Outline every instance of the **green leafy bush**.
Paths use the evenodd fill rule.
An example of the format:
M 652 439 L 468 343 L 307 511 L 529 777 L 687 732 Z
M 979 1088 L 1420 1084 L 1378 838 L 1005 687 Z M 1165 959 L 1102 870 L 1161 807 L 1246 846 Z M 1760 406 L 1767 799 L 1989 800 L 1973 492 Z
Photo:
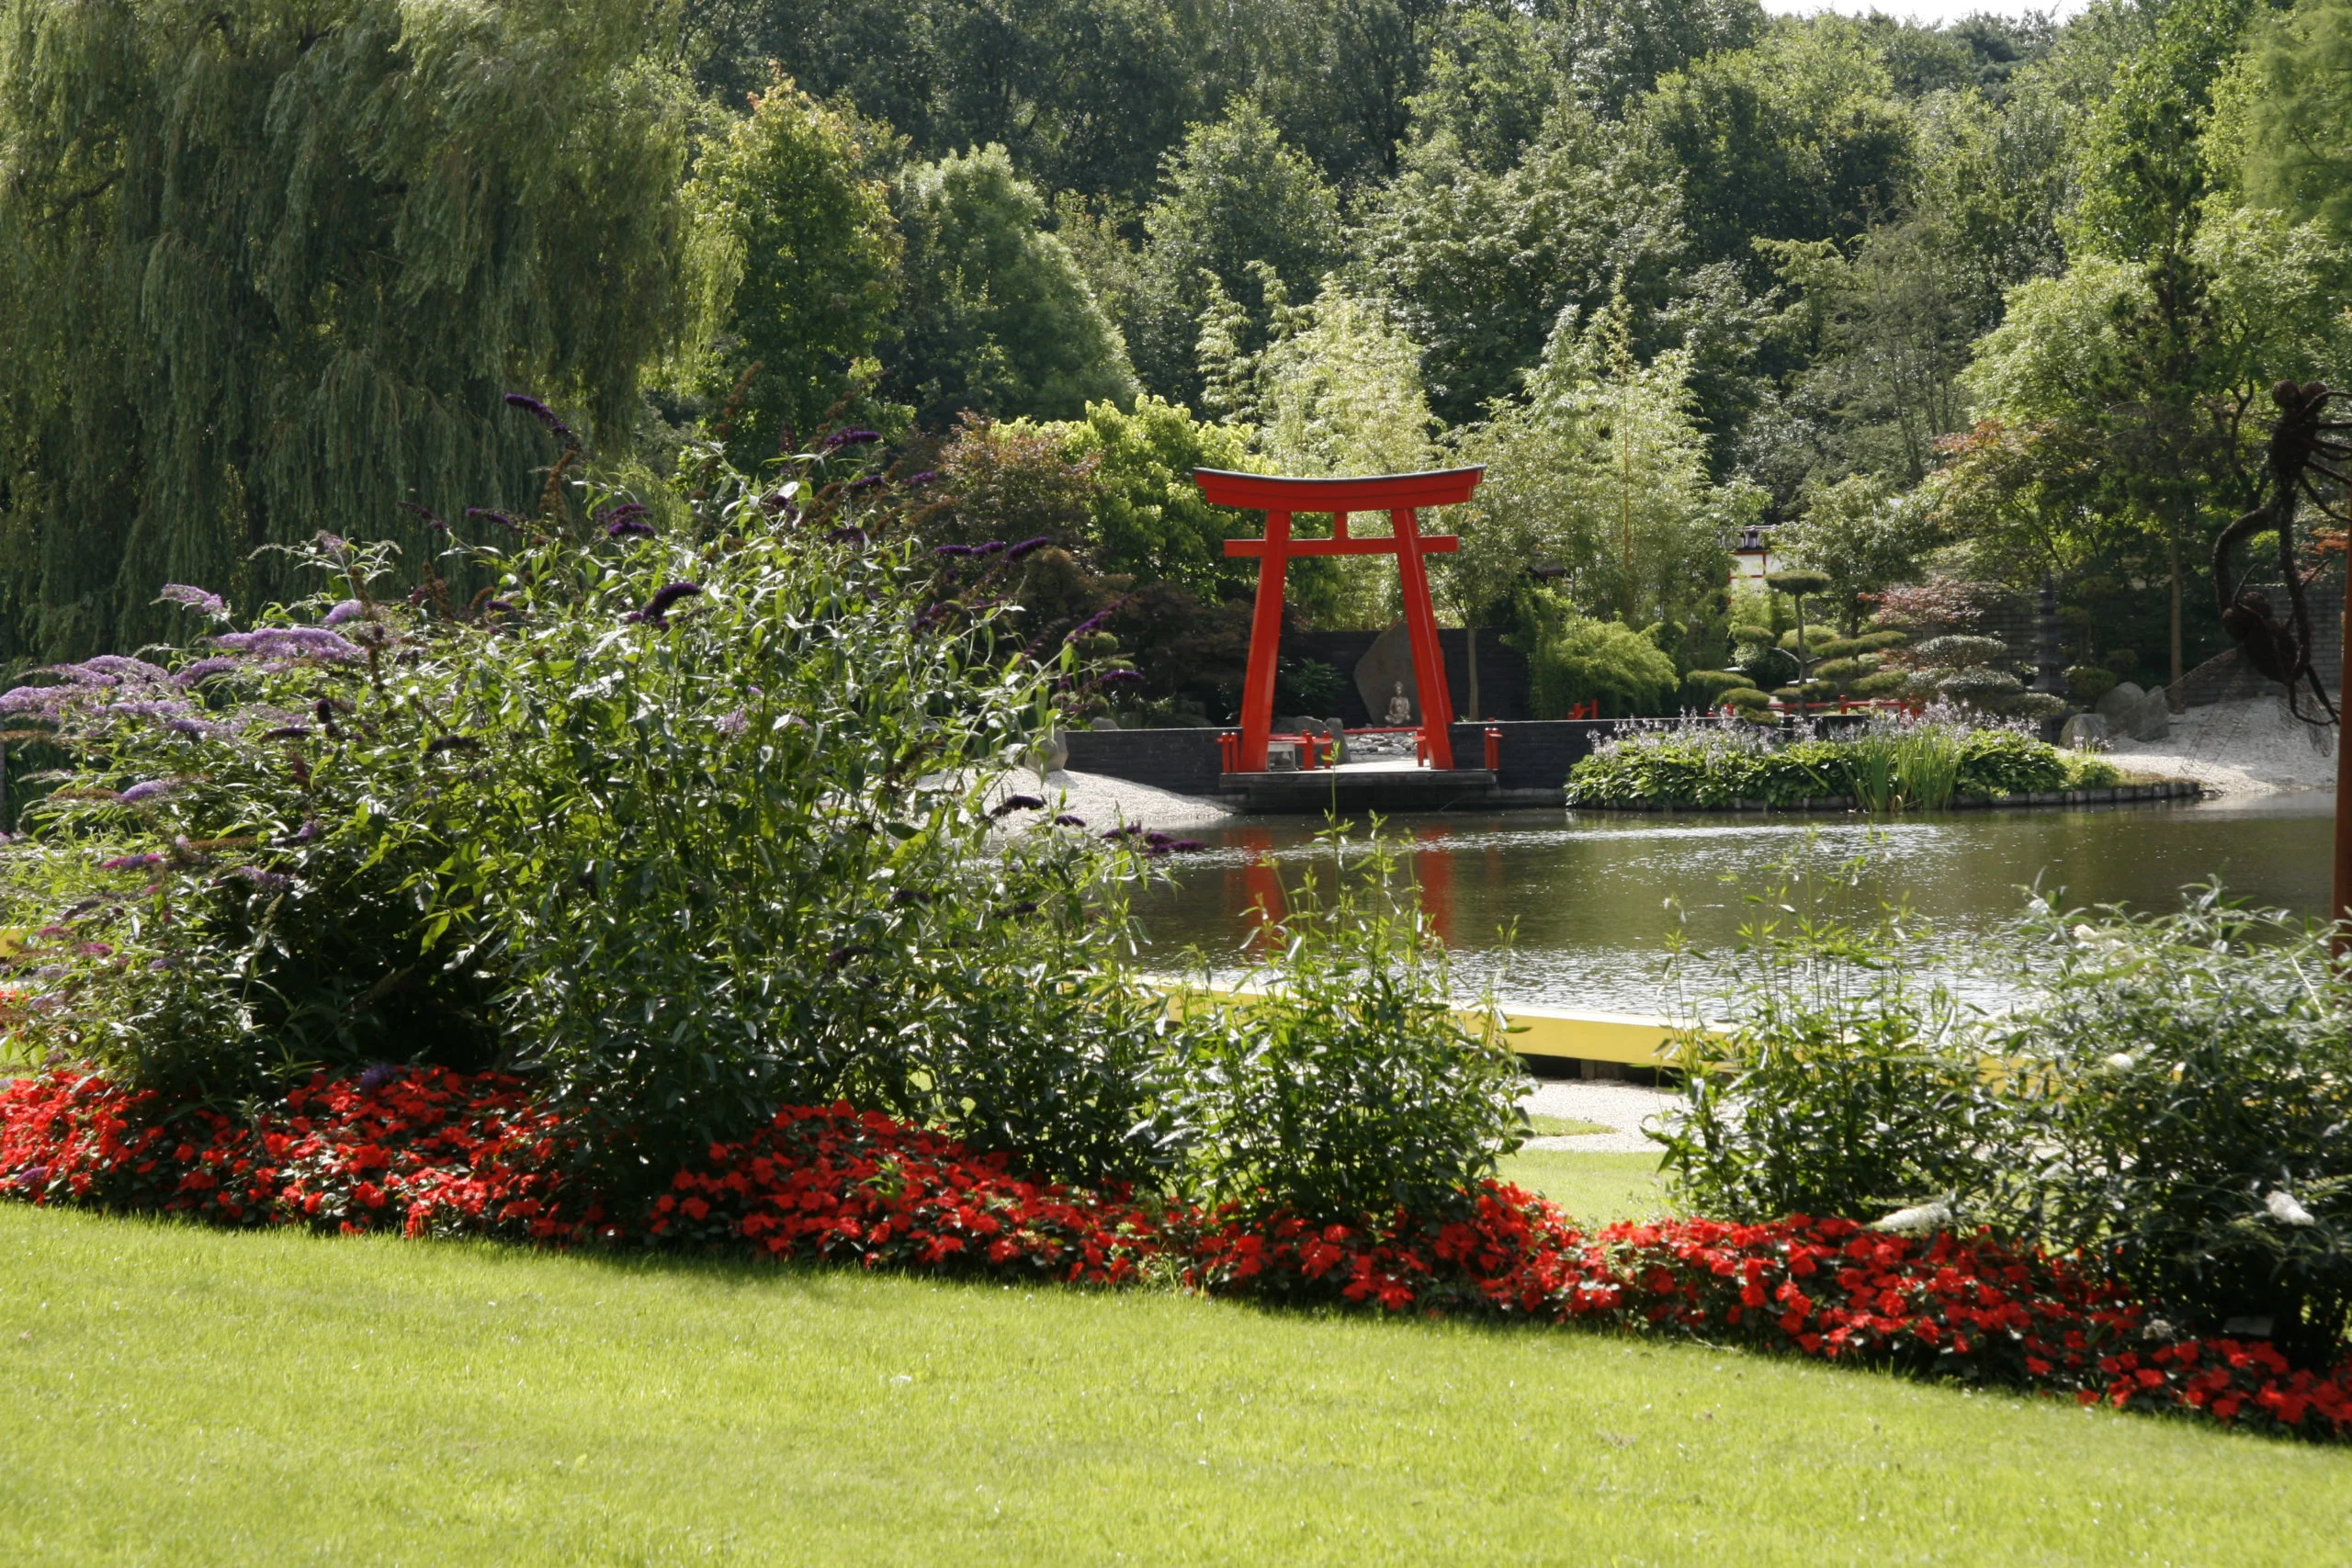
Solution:
M 2091 753 L 2077 751 L 2061 751 L 2061 760 L 2066 772 L 2062 787 L 2068 790 L 2109 787 L 2120 782 L 2121 773 L 2108 760 Z
M 1070 656 L 1028 658 L 985 604 L 997 554 L 964 557 L 961 585 L 914 555 L 894 487 L 866 488 L 839 457 L 797 461 L 773 490 L 708 468 L 694 499 L 607 505 L 590 522 L 527 524 L 514 547 L 457 546 L 501 586 L 478 605 L 449 602 L 430 562 L 413 589 L 390 549 L 324 538 L 305 556 L 332 583 L 321 598 L 159 660 L 93 660 L 2 699 L 17 722 L 42 722 L 75 747 L 80 765 L 30 815 L 41 860 L 84 853 L 104 889 L 51 911 L 25 960 L 44 984 L 28 1025 L 37 1045 L 97 1060 L 136 1079 L 243 1095 L 314 1062 L 350 1066 L 379 1058 L 525 1069 L 586 1127 L 608 1173 L 673 1166 L 678 1153 L 763 1121 L 779 1101 L 851 1098 L 1075 1173 L 1132 1172 L 1160 1157 L 1147 1129 L 1159 1005 L 1116 965 L 1127 854 L 1074 829 L 1002 834 L 987 782 L 1055 718 L 1056 686 L 1083 676 Z M 31 858 L 14 846 L 0 879 Z
M 2065 672 L 2069 692 L 2076 701 L 2085 705 L 2092 705 L 2120 683 L 2120 677 L 2112 671 L 2090 665 L 2076 665 L 2067 669 Z
M 2207 1322 L 2236 1315 L 2267 1317 L 2291 1352 L 2309 1356 L 2342 1340 L 2352 1303 L 2352 985 L 2329 953 L 2324 928 L 2230 906 L 2215 886 L 2192 890 L 2179 913 L 2151 918 L 2111 908 L 2073 912 L 2039 901 L 2026 926 L 2034 1002 L 1992 1033 L 1993 1049 L 2027 1066 L 2017 1081 L 2038 1086 L 2036 1140 L 2048 1150 L 2041 1221 L 2053 1243 L 2087 1248 L 2121 1277 Z
M 1962 742 L 1958 787 L 1962 794 L 1986 797 L 2055 791 L 2066 787 L 2067 770 L 2064 755 L 2058 749 L 2019 731 L 2002 728 L 1971 729 Z
M 1807 798 L 1849 796 L 1865 810 L 1935 809 L 1949 806 L 1956 794 L 1987 796 L 2092 786 L 2058 749 L 2010 728 L 1973 729 L 1940 721 L 1871 724 L 1837 738 L 1800 739 L 1778 745 L 1749 728 L 1703 724 L 1634 730 L 1603 743 L 1572 770 L 1566 787 L 1568 805 L 1727 807 L 1742 800 L 1785 806 Z M 1736 691 L 1724 699 L 1741 705 Z
M 1681 682 L 1671 660 L 1640 632 L 1618 622 L 1572 617 L 1561 624 L 1543 628 L 1531 658 L 1532 704 L 1539 717 L 1560 717 L 1579 703 L 1598 701 L 1601 718 L 1668 714 L 1675 708 Z
M 1677 1032 L 1670 1052 L 1686 1082 L 1687 1099 L 1658 1137 L 1669 1182 L 1692 1211 L 1724 1219 L 1764 1221 L 1792 1213 L 1867 1218 L 1951 1192 L 1984 1202 L 1990 1175 L 2023 1161 L 2018 1123 L 1964 1034 L 1965 1010 L 1945 985 L 1911 978 L 1918 939 L 1894 912 L 1865 924 L 1821 912 L 1818 901 L 1785 886 L 1747 899 L 1756 913 L 1741 929 L 1734 959 L 1740 979 L 1727 1028 L 1693 1023 Z
M 1525 1134 L 1516 1099 L 1522 1074 L 1503 1039 L 1473 1032 L 1454 1012 L 1445 952 L 1384 841 L 1351 846 L 1341 829 L 1321 836 L 1332 860 L 1329 884 L 1310 874 L 1286 901 L 1279 955 L 1241 980 L 1258 993 L 1203 1010 L 1192 1021 L 1185 1067 L 1170 1095 L 1174 1116 L 1195 1140 L 1194 1173 L 1210 1197 L 1290 1210 L 1315 1219 L 1450 1212 Z
M 1686 706 L 1703 712 L 1714 708 L 1727 692 L 1746 688 L 1748 682 L 1744 674 L 1721 671 L 1693 670 L 1683 678 L 1683 696 Z
M 2086 1254 L 2188 1328 L 2218 1333 L 2232 1319 L 2263 1319 L 2288 1353 L 2309 1364 L 2329 1359 L 2346 1340 L 2352 1293 L 2352 977 L 2329 955 L 2325 929 L 2229 905 L 2213 886 L 2191 890 L 2179 913 L 2150 917 L 2111 908 L 2081 912 L 2039 898 L 2007 940 L 1978 944 L 1984 978 L 2015 1001 L 1990 1014 L 1962 1005 L 1944 983 L 1916 978 L 1924 952 L 1897 912 L 1863 924 L 1839 918 L 1822 888 L 1782 885 L 1749 900 L 1760 912 L 1742 931 L 1727 1026 L 1683 1028 L 1675 1044 L 1690 1095 L 1659 1136 L 1668 1169 L 1687 1202 L 1721 1217 L 1762 1220 L 1794 1212 L 1871 1220 L 1907 1208 L 1922 1229 L 1983 1224 L 2016 1241 Z

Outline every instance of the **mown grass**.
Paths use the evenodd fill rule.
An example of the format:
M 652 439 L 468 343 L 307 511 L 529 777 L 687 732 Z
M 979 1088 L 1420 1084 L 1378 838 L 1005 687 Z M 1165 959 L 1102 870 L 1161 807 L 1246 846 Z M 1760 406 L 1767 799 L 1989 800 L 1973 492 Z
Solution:
M 2193 1427 L 1612 1335 L 1280 1314 L 1160 1293 L 1014 1289 L 674 1259 L 574 1258 L 484 1245 L 237 1234 L 0 1205 L 0 1563 L 2336 1563 L 2352 1496 L 2352 1456 Z M 1623 1188 L 1628 1173 L 1613 1163 L 1586 1179 Z

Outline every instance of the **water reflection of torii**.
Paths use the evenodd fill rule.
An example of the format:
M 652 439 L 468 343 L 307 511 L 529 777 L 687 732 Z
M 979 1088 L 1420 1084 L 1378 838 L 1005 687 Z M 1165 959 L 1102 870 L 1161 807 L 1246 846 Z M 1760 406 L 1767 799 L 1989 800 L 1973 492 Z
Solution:
M 1419 535 L 1416 509 L 1466 502 L 1483 476 L 1482 466 L 1464 468 L 1395 475 L 1306 479 L 1197 469 L 1193 475 L 1205 498 L 1215 504 L 1264 512 L 1267 519 L 1263 539 L 1225 541 L 1225 554 L 1260 559 L 1248 672 L 1245 679 L 1238 771 L 1259 773 L 1267 767 L 1286 562 L 1293 556 L 1393 554 L 1397 558 L 1403 606 L 1419 690 L 1425 757 L 1432 769 L 1453 768 L 1449 731 L 1453 712 L 1422 555 L 1457 550 L 1458 537 Z M 1382 511 L 1392 516 L 1393 537 L 1361 538 L 1347 532 L 1350 514 Z M 1328 538 L 1300 539 L 1291 536 L 1292 517 L 1299 512 L 1330 513 L 1334 529 Z

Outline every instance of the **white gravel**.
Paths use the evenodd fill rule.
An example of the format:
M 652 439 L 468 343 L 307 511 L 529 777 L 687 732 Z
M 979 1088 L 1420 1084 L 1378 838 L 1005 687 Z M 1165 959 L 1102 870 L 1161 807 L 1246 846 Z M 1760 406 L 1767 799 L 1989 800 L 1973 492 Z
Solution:
M 2333 730 L 2320 732 L 2330 744 L 2325 751 L 2313 747 L 2312 728 L 2287 716 L 2280 701 L 2267 695 L 2218 702 L 2173 716 L 2170 732 L 2165 739 L 2147 742 L 2116 740 L 2109 755 L 2119 766 L 2132 772 L 2192 779 L 2222 797 L 2261 795 L 2298 790 L 2334 789 L 2336 763 L 2333 750 Z
M 1136 823 L 1152 830 L 1213 826 L 1234 815 L 1229 807 L 1213 799 L 1176 793 L 1105 775 L 1060 770 L 1048 774 L 1042 784 L 1035 773 L 1017 770 L 1003 776 L 990 787 L 991 800 L 1020 793 L 1044 796 L 1053 811 L 1082 818 L 1090 828 L 1103 829 Z
M 1591 1122 L 1612 1129 L 1610 1133 L 1566 1137 L 1533 1137 L 1524 1145 L 1531 1150 L 1576 1150 L 1590 1152 L 1657 1153 L 1660 1146 L 1641 1134 L 1643 1127 L 1682 1101 L 1680 1094 L 1625 1082 L 1604 1080 L 1541 1080 L 1521 1102 L 1529 1112 Z

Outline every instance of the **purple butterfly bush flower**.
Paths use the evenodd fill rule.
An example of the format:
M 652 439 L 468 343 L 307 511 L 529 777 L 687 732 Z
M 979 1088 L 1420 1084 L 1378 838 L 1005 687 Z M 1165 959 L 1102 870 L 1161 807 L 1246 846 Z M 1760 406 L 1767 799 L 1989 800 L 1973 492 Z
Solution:
M 947 558 L 970 558 L 979 553 L 975 547 L 967 545 L 951 544 L 936 547 L 932 552 L 934 556 Z
M 305 820 L 290 838 L 289 841 L 298 844 L 312 842 L 324 834 L 323 824 L 318 819 L 313 818 Z
M 879 474 L 868 474 L 853 480 L 845 487 L 849 491 L 855 492 L 869 491 L 879 487 L 886 482 L 886 476 Z
M 165 584 L 160 592 L 156 603 L 171 603 L 193 609 L 216 619 L 225 619 L 229 614 L 229 607 L 221 596 L 198 587 L 183 584 Z
M 395 505 L 422 518 L 428 528 L 445 533 L 449 531 L 447 523 L 428 508 L 416 502 L 400 502 Z
M 20 686 L 0 694 L 0 716 L 51 718 L 56 717 L 72 688 L 64 686 Z
M 1006 551 L 1006 560 L 1019 560 L 1041 548 L 1045 547 L 1051 543 L 1049 536 L 1039 536 L 1023 540 L 1010 547 Z
M 399 1076 L 400 1068 L 391 1064 L 378 1061 L 367 1067 L 357 1079 L 356 1086 L 360 1092 L 371 1094 L 380 1089 Z
M 452 750 L 480 751 L 482 743 L 476 738 L 456 734 L 445 734 L 436 737 L 426 745 L 425 751 L 426 755 L 435 755 Z
M 265 732 L 261 738 L 266 740 L 290 740 L 308 739 L 311 733 L 311 726 L 303 724 L 290 724 L 276 728 Z
M 224 879 L 234 878 L 245 881 L 258 893 L 273 895 L 286 891 L 293 884 L 290 876 L 257 866 L 248 864 L 234 867 L 223 874 Z
M 1083 818 L 1071 814 L 1065 813 L 1057 815 L 1052 819 L 1055 826 L 1083 829 L 1089 825 Z
M 671 607 L 684 598 L 699 595 L 704 592 L 699 584 L 690 581 L 679 581 L 668 584 L 657 591 L 642 608 L 624 615 L 623 620 L 650 625 L 665 629 L 669 626 L 667 614 Z
M 172 676 L 173 682 L 183 687 L 192 687 L 205 680 L 247 668 L 247 660 L 231 656 L 211 656 L 185 666 Z
M 521 410 L 536 420 L 569 450 L 579 451 L 582 445 L 575 432 L 543 401 L 525 394 L 511 392 L 504 395 L 503 401 L 509 406 Z
M 321 626 L 331 628 L 356 619 L 371 617 L 371 606 L 357 599 L 345 599 L 334 605 L 322 619 Z
M 466 518 L 486 520 L 496 524 L 511 532 L 519 533 L 523 531 L 523 524 L 507 512 L 487 508 L 468 508 L 465 513 Z
M 175 792 L 186 782 L 178 779 L 158 779 L 137 784 L 123 791 L 119 797 L 119 803 L 129 805 L 141 804 L 160 798 Z
M 165 857 L 158 853 L 140 853 L 110 858 L 100 863 L 100 869 L 109 871 L 131 871 L 151 869 L 165 864 Z
M 730 736 L 741 736 L 748 728 L 748 716 L 743 708 L 739 707 L 719 716 L 714 721 L 717 728 L 722 733 Z
M 921 488 L 935 482 L 939 477 L 935 470 L 922 470 L 905 478 L 901 482 L 908 488 Z
M 46 1183 L 50 1177 L 51 1168 L 46 1165 L 39 1165 L 27 1168 L 12 1179 L 20 1190 L 29 1191 Z
M 822 445 L 827 450 L 837 450 L 844 446 L 867 444 L 879 441 L 881 437 L 877 432 L 862 428 L 854 428 L 831 434 L 824 438 Z
M 510 601 L 493 598 L 485 602 L 483 608 L 488 612 L 514 613 L 517 607 Z
M 1019 811 L 1042 809 L 1047 803 L 1040 797 L 1024 795 L 1014 795 L 1009 796 L 989 812 L 990 819 L 1001 818 Z
M 847 543 L 862 546 L 869 542 L 864 529 L 854 526 L 845 526 L 833 529 L 824 536 L 825 543 Z
M 335 632 L 321 627 L 296 626 L 262 628 L 247 632 L 218 634 L 211 639 L 216 646 L 265 658 L 291 659 L 314 659 L 332 663 L 351 663 L 364 660 L 364 650 Z

